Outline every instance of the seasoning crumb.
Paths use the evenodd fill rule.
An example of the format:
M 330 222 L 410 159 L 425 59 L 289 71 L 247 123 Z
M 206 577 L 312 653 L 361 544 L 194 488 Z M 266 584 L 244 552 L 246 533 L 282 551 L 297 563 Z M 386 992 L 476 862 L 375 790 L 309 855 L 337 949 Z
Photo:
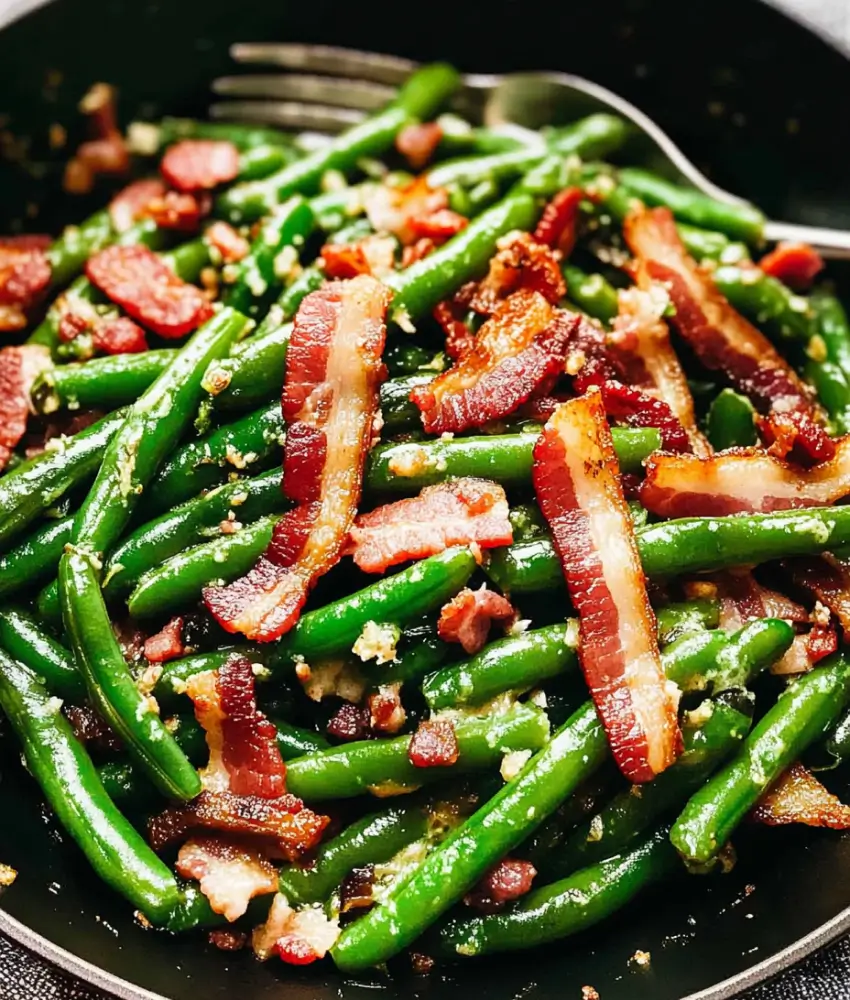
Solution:
M 585 985 L 581 989 L 582 1000 L 600 1000 L 600 995 L 593 986 Z
M 0 862 L 0 887 L 7 888 L 13 884 L 17 877 L 17 871 L 11 867 Z
M 417 975 L 426 975 L 430 973 L 435 963 L 433 957 L 417 952 L 411 952 L 410 956 L 413 972 Z
M 634 954 L 629 961 L 636 966 L 640 968 L 649 968 L 651 961 L 651 953 L 647 951 L 638 950 Z

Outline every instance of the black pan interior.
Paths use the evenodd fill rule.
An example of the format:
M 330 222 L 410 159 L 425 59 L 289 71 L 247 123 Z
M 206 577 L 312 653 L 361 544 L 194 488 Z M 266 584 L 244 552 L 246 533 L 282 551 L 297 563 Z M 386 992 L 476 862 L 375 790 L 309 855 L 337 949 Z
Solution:
M 32 229 L 83 216 L 90 205 L 62 206 L 57 194 L 62 155 L 48 150 L 47 131 L 52 122 L 66 123 L 74 139 L 75 102 L 95 79 L 119 85 L 122 115 L 202 114 L 208 99 L 207 80 L 231 70 L 226 49 L 233 40 L 302 40 L 399 53 L 419 59 L 445 58 L 468 70 L 558 69 L 585 75 L 625 95 L 656 119 L 716 181 L 756 200 L 776 217 L 850 227 L 850 191 L 846 169 L 850 127 L 850 62 L 768 7 L 749 0 L 610 0 L 604 3 L 434 0 L 418 7 L 376 0 L 342 3 L 239 0 L 59 0 L 0 33 L 0 142 L 13 153 L 20 137 L 29 137 L 27 169 L 0 163 L 0 220 L 4 225 L 30 214 Z M 850 902 L 850 842 L 835 835 L 792 831 L 745 831 L 736 841 L 741 861 L 728 877 L 686 880 L 643 898 L 609 925 L 555 948 L 470 966 L 428 979 L 372 977 L 344 980 L 331 972 L 294 972 L 239 956 L 230 959 L 196 941 L 167 939 L 135 928 L 125 906 L 102 890 L 73 846 L 59 842 L 8 745 L 0 759 L 0 859 L 21 871 L 17 884 L 1 899 L 5 913 L 62 948 L 144 989 L 178 1000 L 288 996 L 296 1000 L 358 1000 L 372 996 L 437 997 L 441 1000 L 578 997 L 584 984 L 594 985 L 605 1000 L 675 1000 L 707 989 L 706 999 L 730 996 L 738 987 L 713 987 L 765 961 L 755 979 L 780 967 L 772 958 L 809 934 L 804 950 L 835 936 L 850 920 L 833 921 Z M 650 968 L 638 972 L 627 962 L 637 949 L 651 951 Z

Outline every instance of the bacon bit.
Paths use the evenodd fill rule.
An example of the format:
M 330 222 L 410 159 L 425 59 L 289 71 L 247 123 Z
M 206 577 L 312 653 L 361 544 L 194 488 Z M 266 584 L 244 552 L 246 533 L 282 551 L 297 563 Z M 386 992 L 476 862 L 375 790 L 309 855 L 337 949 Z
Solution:
M 123 752 L 124 746 L 115 732 L 95 710 L 88 706 L 64 705 L 63 710 L 69 722 L 76 738 L 86 746 L 90 745 L 105 753 Z
M 494 913 L 504 909 L 506 903 L 517 899 L 529 892 L 537 872 L 532 863 L 528 861 L 509 858 L 505 858 L 487 872 L 473 890 L 464 897 L 463 901 L 466 906 L 472 907 L 486 913 Z
M 511 623 L 516 617 L 515 610 L 507 598 L 483 586 L 475 591 L 465 588 L 442 608 L 438 622 L 438 636 L 446 642 L 460 643 L 465 652 L 469 655 L 476 653 L 486 644 L 492 621 Z
M 417 240 L 414 244 L 404 247 L 402 252 L 401 265 L 402 270 L 423 259 L 435 250 L 437 246 L 433 239 L 427 238 L 422 238 Z
M 125 317 L 105 317 L 96 322 L 92 330 L 92 344 L 95 350 L 108 355 L 114 355 L 142 353 L 148 350 L 148 346 L 144 330 L 129 318 Z
M 0 325 L 0 329 L 12 331 L 24 328 L 27 322 L 26 314 L 37 302 L 51 281 L 51 268 L 43 246 L 42 237 L 0 237 L 0 308 L 8 306 L 8 317 Z
M 850 806 L 844 804 L 824 787 L 807 768 L 797 762 L 790 766 L 777 782 L 762 798 L 751 814 L 752 821 L 774 826 L 795 823 L 841 830 L 850 829 Z
M 737 570 L 719 573 L 707 578 L 714 584 L 716 596 L 721 600 L 720 622 L 723 629 L 736 630 L 748 622 L 766 617 L 777 618 L 800 624 L 809 622 L 809 617 L 804 607 L 776 591 L 763 587 L 750 572 Z
M 372 730 L 393 735 L 399 732 L 406 722 L 407 716 L 400 698 L 401 682 L 388 685 L 379 685 L 377 691 L 370 694 L 368 698 L 368 706 L 370 725 Z
M 411 951 L 410 956 L 412 970 L 415 975 L 428 975 L 433 969 L 435 965 L 435 959 L 428 955 L 419 952 Z
M 348 703 L 344 703 L 337 711 L 328 723 L 325 731 L 331 736 L 345 742 L 365 740 L 371 735 L 371 714 L 369 708 Z
M 340 913 L 346 914 L 354 910 L 361 910 L 370 908 L 374 902 L 373 891 L 375 871 L 374 863 L 353 868 L 344 879 L 340 886 Z
M 673 414 L 687 433 L 693 452 L 701 456 L 711 455 L 711 447 L 697 427 L 693 401 L 686 377 L 671 343 L 668 328 L 661 315 L 668 298 L 664 295 L 659 303 L 659 296 L 636 288 L 629 288 L 618 292 L 619 311 L 613 322 L 612 341 L 616 352 L 628 372 L 630 383 L 653 392 L 668 405 Z
M 163 196 L 152 198 L 143 211 L 143 216 L 152 219 L 160 228 L 184 232 L 197 232 L 202 220 L 211 210 L 212 202 L 209 195 L 171 191 L 166 191 Z
M 809 415 L 795 411 L 784 413 L 772 413 L 766 417 L 759 418 L 758 426 L 764 440 L 769 445 L 768 453 L 783 459 L 788 457 L 796 463 L 808 467 L 829 460 L 835 456 L 835 444 L 823 427 L 812 420 Z
M 651 512 L 667 518 L 690 516 L 719 516 L 736 513 L 759 513 L 830 505 L 850 493 L 850 438 L 838 439 L 834 458 L 807 471 L 756 449 L 739 449 L 704 459 L 685 455 L 652 455 L 645 462 L 646 477 L 640 489 L 640 501 Z
M 172 271 L 148 248 L 140 245 L 127 246 L 113 245 L 92 256 L 86 264 L 86 274 L 93 284 L 121 306 L 135 319 L 154 332 L 168 338 L 181 337 L 194 330 L 212 316 L 213 310 L 199 289 L 183 281 Z
M 0 249 L 15 249 L 25 251 L 39 250 L 46 251 L 50 247 L 53 242 L 53 238 L 47 234 L 21 234 L 17 235 L 12 235 L 0 236 Z
M 0 350 L 0 470 L 5 468 L 14 450 L 25 434 L 29 412 L 30 390 L 38 375 L 51 366 L 50 349 L 37 345 L 8 346 Z
M 458 213 L 446 208 L 428 214 L 418 215 L 411 218 L 409 224 L 417 240 L 428 239 L 438 246 L 465 229 L 469 220 Z
M 447 719 L 422 720 L 412 736 L 408 747 L 408 758 L 415 767 L 423 768 L 452 766 L 457 762 L 459 755 L 459 748 L 453 723 Z
M 510 415 L 562 370 L 567 346 L 580 320 L 576 315 L 553 309 L 542 295 L 535 291 L 523 290 L 515 293 L 499 305 L 492 317 L 482 326 L 471 346 L 450 369 L 429 383 L 414 389 L 410 397 L 420 411 L 425 429 L 430 433 L 461 432 Z
M 448 194 L 443 188 L 430 188 L 426 176 L 421 176 L 403 186 L 378 185 L 365 199 L 365 211 L 372 228 L 379 233 L 390 233 L 398 238 L 403 245 L 409 245 L 416 242 L 418 234 L 411 221 L 415 219 L 421 220 L 448 207 Z
M 246 913 L 249 901 L 257 896 L 276 893 L 278 886 L 278 872 L 261 852 L 253 848 L 223 839 L 211 837 L 199 837 L 189 841 L 181 847 L 177 857 L 176 870 L 183 878 L 199 881 L 201 891 L 208 900 L 214 913 L 223 915 L 228 922 L 234 922 Z
M 138 180 L 130 184 L 121 190 L 112 200 L 109 205 L 109 211 L 113 227 L 117 233 L 126 232 L 135 222 L 144 217 L 148 206 L 153 200 L 163 198 L 168 190 L 163 181 L 157 178 Z
M 175 616 L 164 626 L 160 632 L 147 638 L 144 644 L 144 656 L 149 662 L 162 663 L 184 655 L 185 651 L 182 638 L 182 633 L 184 622 L 183 617 Z
M 577 238 L 577 226 L 581 203 L 587 196 L 583 189 L 578 187 L 569 187 L 559 191 L 545 207 L 533 235 L 535 240 L 561 252 L 564 258 L 568 258 L 572 252 Z
M 650 290 L 656 281 L 665 286 L 676 311 L 673 322 L 707 368 L 724 371 L 735 387 L 750 398 L 762 412 L 796 410 L 814 419 L 816 414 L 801 380 L 763 334 L 739 314 L 718 291 L 710 276 L 689 257 L 678 235 L 672 213 L 667 208 L 639 209 L 630 213 L 624 223 L 624 236 L 636 259 L 636 278 L 640 288 Z
M 466 325 L 464 321 L 468 308 L 458 304 L 452 300 L 447 300 L 437 304 L 433 311 L 433 317 L 443 330 L 446 337 L 445 350 L 449 357 L 456 360 L 473 348 L 475 343 L 475 336 Z
M 66 165 L 63 187 L 69 193 L 85 194 L 91 191 L 98 176 L 102 174 L 113 175 L 126 173 L 131 165 L 128 147 L 117 125 L 116 90 L 106 83 L 96 83 L 81 100 L 79 108 L 89 118 L 88 127 L 93 139 L 81 144 L 73 157 Z
M 776 248 L 764 256 L 758 263 L 758 267 L 765 273 L 779 280 L 794 290 L 804 291 L 810 288 L 815 278 L 825 267 L 824 261 L 814 248 L 807 244 L 796 242 L 780 242 Z
M 609 380 L 600 384 L 605 411 L 609 418 L 623 421 L 631 426 L 656 428 L 660 431 L 662 448 L 667 451 L 676 453 L 689 452 L 692 446 L 688 434 L 667 403 L 634 386 L 627 386 L 617 381 Z
M 547 424 L 534 449 L 533 479 L 540 508 L 549 524 L 573 605 L 579 613 L 581 664 L 617 764 L 625 776 L 633 782 L 649 781 L 674 761 L 680 739 L 676 718 L 676 690 L 665 681 L 658 649 L 654 617 L 647 595 L 629 513 L 620 485 L 613 442 L 605 419 L 601 392 L 591 389 L 585 396 L 562 404 Z
M 821 660 L 837 651 L 839 645 L 837 631 L 833 625 L 823 625 L 815 623 L 805 637 L 807 658 L 812 667 Z
M 819 557 L 799 557 L 788 561 L 783 565 L 789 570 L 794 584 L 807 590 L 838 619 L 846 634 L 850 637 L 850 571 L 847 566 L 829 554 Z
M 240 932 L 230 929 L 223 929 L 219 928 L 208 933 L 208 943 L 219 950 L 226 952 L 236 952 L 242 950 L 247 947 L 249 938 L 246 932 Z
M 325 244 L 320 251 L 323 269 L 328 278 L 337 279 L 351 278 L 363 274 L 379 277 L 385 276 L 395 268 L 395 242 L 393 238 L 372 234 L 355 243 L 341 244 Z
M 276 799 L 285 793 L 285 766 L 279 749 L 275 727 L 256 706 L 255 679 L 251 663 L 247 658 L 234 656 L 215 672 L 204 672 L 189 679 L 186 688 L 195 705 L 196 717 L 206 732 L 210 755 L 209 765 L 202 775 L 205 789 L 217 791 L 225 789 L 237 795 Z
M 314 583 L 339 560 L 359 503 L 364 463 L 371 442 L 373 422 L 379 409 L 378 390 L 385 371 L 381 361 L 386 329 L 385 317 L 390 291 L 369 276 L 361 276 L 346 282 L 333 283 L 307 296 L 298 311 L 288 349 L 282 408 L 288 430 L 284 453 L 283 489 L 288 498 L 299 504 L 276 524 L 271 544 L 256 566 L 245 576 L 226 587 L 207 587 L 203 594 L 207 607 L 227 632 L 242 632 L 253 640 L 272 641 L 293 627 Z
M 395 148 L 405 159 L 414 171 L 419 172 L 430 162 L 443 137 L 443 130 L 438 122 L 424 122 L 411 124 L 403 128 L 396 137 Z
M 237 263 L 246 257 L 250 250 L 250 243 L 232 226 L 226 222 L 217 219 L 205 231 L 204 238 L 211 247 L 220 254 L 223 263 Z
M 350 533 L 345 553 L 352 555 L 356 566 L 366 572 L 384 572 L 390 567 L 406 561 L 435 555 L 452 546 L 476 543 L 483 549 L 510 544 L 512 540 L 512 528 L 508 517 L 509 509 L 503 487 L 486 480 L 464 478 L 424 488 L 419 495 L 382 506 L 365 515 L 359 515 Z
M 328 920 L 321 907 L 307 907 L 297 911 L 291 908 L 283 895 L 278 894 L 273 903 L 266 924 L 255 929 L 253 936 L 253 946 L 255 953 L 260 960 L 266 960 L 274 954 L 289 964 L 306 965 L 324 957 L 336 941 L 339 934 L 338 920 Z
M 211 190 L 221 184 L 235 179 L 239 172 L 239 151 L 232 142 L 217 140 L 184 140 L 173 145 L 166 151 L 161 163 L 161 171 L 168 184 L 180 192 L 195 192 L 201 190 Z
M 551 305 L 557 305 L 566 293 L 566 285 L 560 269 L 558 257 L 551 248 L 534 240 L 529 234 L 516 232 L 508 234 L 498 241 L 498 251 L 491 260 L 488 273 L 478 285 L 470 303 L 472 308 L 483 314 L 492 314 L 504 299 L 519 290 L 538 291 Z

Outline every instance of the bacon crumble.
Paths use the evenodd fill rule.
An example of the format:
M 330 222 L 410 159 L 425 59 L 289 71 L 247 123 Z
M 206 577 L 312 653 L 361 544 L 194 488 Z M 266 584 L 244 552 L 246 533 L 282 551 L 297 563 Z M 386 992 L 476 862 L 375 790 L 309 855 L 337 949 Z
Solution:
M 762 257 L 758 264 L 759 269 L 797 291 L 804 291 L 810 288 L 815 278 L 825 267 L 824 261 L 815 249 L 808 244 L 788 241 L 778 243 L 776 248 Z
M 235 228 L 228 223 L 221 220 L 216 220 L 205 230 L 204 239 L 221 257 L 222 263 L 237 263 L 246 257 L 250 251 L 250 243 Z
M 528 233 L 513 232 L 500 239 L 497 245 L 498 250 L 491 260 L 487 275 L 474 288 L 469 304 L 475 311 L 488 315 L 493 313 L 506 298 L 520 290 L 537 292 L 552 305 L 557 305 L 566 293 L 566 285 L 560 268 L 559 257 L 549 246 L 538 242 Z
M 535 240 L 561 252 L 564 258 L 569 258 L 577 239 L 577 225 L 580 215 L 580 203 L 587 198 L 585 191 L 578 187 L 568 187 L 557 193 L 545 207 L 533 235 Z
M 425 122 L 407 125 L 398 133 L 395 143 L 395 148 L 405 159 L 414 171 L 421 171 L 429 162 L 438 148 L 443 136 L 443 130 L 438 122 Z
M 144 644 L 144 656 L 151 663 L 162 663 L 183 656 L 185 652 L 182 636 L 184 623 L 184 619 L 179 616 L 175 616 L 157 633 L 148 637 Z
M 235 179 L 239 172 L 239 151 L 233 143 L 225 140 L 195 140 L 187 139 L 172 145 L 163 156 L 160 169 L 167 183 L 179 192 L 207 191 Z
M 464 896 L 464 904 L 485 913 L 495 913 L 504 909 L 506 904 L 519 898 L 528 893 L 532 887 L 533 881 L 537 873 L 532 863 L 526 860 L 505 858 L 489 870 L 471 892 Z
M 492 621 L 510 624 L 517 618 L 515 610 L 507 598 L 487 588 L 485 583 L 477 590 L 465 588 L 442 608 L 438 622 L 438 636 L 446 642 L 459 643 L 468 655 L 473 655 L 482 649 L 487 641 Z
M 797 761 L 782 775 L 778 781 L 761 799 L 751 814 L 751 820 L 772 826 L 796 823 L 839 830 L 850 829 L 850 806 L 844 804 L 824 787 L 812 773 Z
M 182 877 L 198 881 L 200 890 L 208 899 L 213 912 L 220 914 L 231 924 L 246 913 L 249 901 L 257 896 L 277 893 L 279 873 L 260 850 L 222 838 L 208 837 L 196 837 L 182 845 L 177 856 L 176 870 Z
M 38 375 L 51 366 L 50 351 L 45 346 L 25 345 L 4 347 L 0 352 L 0 470 L 6 467 L 13 452 L 25 434 L 30 410 L 30 390 Z
M 415 767 L 421 768 L 453 766 L 457 761 L 459 756 L 459 748 L 453 723 L 447 719 L 432 719 L 421 722 L 411 738 L 408 750 L 408 758 Z

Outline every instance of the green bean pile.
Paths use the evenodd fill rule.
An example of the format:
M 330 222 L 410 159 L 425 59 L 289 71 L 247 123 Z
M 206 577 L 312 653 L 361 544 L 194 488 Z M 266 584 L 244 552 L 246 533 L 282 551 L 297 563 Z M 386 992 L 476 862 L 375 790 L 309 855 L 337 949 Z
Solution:
M 49 246 L 50 297 L 24 334 L 26 344 L 48 349 L 51 359 L 29 388 L 30 431 L 85 413 L 89 422 L 29 457 L 22 439 L 0 479 L 0 706 L 53 815 L 99 875 L 157 928 L 184 933 L 221 926 L 225 919 L 193 881 L 176 876 L 171 855 L 153 850 L 146 832 L 149 818 L 199 797 L 209 750 L 185 689 L 192 679 L 245 655 L 254 666 L 259 707 L 275 727 L 288 793 L 341 819 L 309 857 L 277 864 L 278 897 L 296 912 L 321 911 L 336 933 L 324 952 L 344 972 L 379 966 L 410 948 L 444 962 L 559 940 L 604 919 L 653 883 L 711 869 L 741 823 L 792 764 L 816 754 L 840 765 L 850 753 L 850 655 L 843 647 L 792 678 L 766 676 L 806 635 L 807 623 L 766 615 L 730 624 L 714 574 L 834 553 L 850 545 L 850 506 L 663 520 L 631 502 L 635 541 L 654 604 L 663 671 L 680 689 L 683 748 L 675 763 L 636 794 L 614 768 L 606 733 L 581 679 L 579 627 L 564 593 L 561 565 L 531 487 L 540 418 L 525 412 L 458 434 L 427 435 L 411 395 L 453 364 L 434 308 L 484 276 L 508 233 L 534 232 L 546 204 L 565 188 L 582 188 L 576 241 L 558 257 L 568 293 L 561 306 L 608 334 L 631 278 L 623 268 L 622 222 L 637 203 L 671 208 L 681 240 L 731 305 L 771 338 L 819 401 L 830 436 L 850 433 L 850 323 L 827 284 L 803 296 L 752 262 L 762 243 L 762 216 L 754 207 L 720 204 L 616 159 L 630 130 L 606 114 L 529 133 L 477 127 L 443 111 L 459 80 L 452 68 L 437 64 L 416 72 L 387 107 L 317 149 L 279 131 L 174 119 L 131 126 L 162 154 L 184 140 L 225 141 L 240 151 L 236 181 L 217 187 L 211 212 L 249 242 L 247 256 L 224 266 L 202 235 L 184 241 L 150 218 L 118 233 L 105 210 L 63 234 Z M 440 130 L 423 175 L 468 224 L 413 263 L 394 245 L 395 267 L 381 278 L 390 289 L 380 434 L 366 461 L 361 508 L 367 511 L 463 476 L 490 480 L 507 492 L 514 541 L 484 553 L 459 544 L 368 581 L 345 556 L 318 586 L 294 628 L 273 643 L 253 644 L 223 631 L 203 608 L 202 590 L 236 581 L 258 563 L 290 505 L 280 488 L 280 467 L 287 430 L 279 405 L 292 326 L 305 299 L 326 283 L 321 246 L 355 246 L 376 234 L 363 206 L 376 185 L 399 187 L 413 180 L 395 144 L 402 130 L 436 119 Z M 188 338 L 151 337 L 148 351 L 104 355 L 59 334 L 68 299 L 89 304 L 100 316 L 123 315 L 83 273 L 87 258 L 115 244 L 148 247 L 183 282 L 217 288 L 209 317 Z M 683 353 L 702 433 L 715 451 L 759 446 L 756 402 Z M 521 621 L 467 656 L 438 632 L 439 613 L 461 590 L 485 584 L 510 599 Z M 354 704 L 395 686 L 406 714 L 401 727 L 346 742 L 328 725 L 343 703 L 341 677 L 352 677 Z M 662 440 L 659 426 L 645 423 L 611 430 L 620 472 L 635 481 Z M 423 721 L 450 722 L 457 745 L 455 764 L 422 768 L 411 759 L 411 735 Z M 174 616 L 182 618 L 184 652 L 155 669 L 123 641 L 134 629 L 153 636 Z M 534 875 L 533 887 L 481 910 L 474 904 L 506 859 Z M 68 706 L 92 711 L 121 745 L 108 750 L 77 737 Z M 394 640 L 385 664 L 352 651 L 375 624 Z M 274 895 L 256 897 L 237 926 L 247 929 L 265 922 Z M 351 878 L 368 873 L 369 905 L 350 907 Z M 141 172 L 156 169 L 150 149 L 136 158 Z M 310 698 L 309 679 L 338 678 Z M 462 319 L 471 338 L 478 329 L 474 311 Z

